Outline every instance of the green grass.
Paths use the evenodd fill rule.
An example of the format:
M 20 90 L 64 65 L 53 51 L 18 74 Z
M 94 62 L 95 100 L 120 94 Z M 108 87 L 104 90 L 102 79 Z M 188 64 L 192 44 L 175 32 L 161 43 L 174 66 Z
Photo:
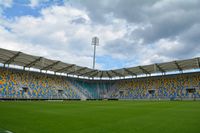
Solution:
M 7 130 L 11 131 L 15 133 L 135 133 L 195 133 L 200 133 L 200 102 L 186 101 L 173 102 L 167 101 L 121 101 L 92 101 L 78 102 L 73 101 L 69 102 L 0 102 L 0 133 L 1 133 L 1 130 Z

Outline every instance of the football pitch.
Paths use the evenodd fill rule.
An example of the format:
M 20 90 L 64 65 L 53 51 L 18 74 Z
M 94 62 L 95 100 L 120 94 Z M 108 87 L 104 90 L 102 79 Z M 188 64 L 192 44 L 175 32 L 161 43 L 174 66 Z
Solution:
M 27 102 L 18 102 L 0 102 L 0 133 L 60 133 L 200 133 L 200 101 L 132 101 L 75 101 L 53 102 L 35 102 L 31 101 Z

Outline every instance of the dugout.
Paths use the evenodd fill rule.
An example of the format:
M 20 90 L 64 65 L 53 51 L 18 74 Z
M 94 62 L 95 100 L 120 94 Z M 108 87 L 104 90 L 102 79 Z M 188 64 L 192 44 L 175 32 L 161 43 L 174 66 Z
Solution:
M 23 87 L 19 88 L 20 94 L 22 98 L 29 98 L 28 92 L 29 88 L 25 86 L 21 86 Z
M 186 93 L 188 94 L 189 98 L 193 99 L 192 98 L 194 99 L 192 100 L 196 100 L 196 88 L 194 87 L 190 87 L 192 88 L 186 88 Z
M 155 89 L 150 89 L 148 90 L 149 96 L 149 98 L 154 98 L 156 91 Z

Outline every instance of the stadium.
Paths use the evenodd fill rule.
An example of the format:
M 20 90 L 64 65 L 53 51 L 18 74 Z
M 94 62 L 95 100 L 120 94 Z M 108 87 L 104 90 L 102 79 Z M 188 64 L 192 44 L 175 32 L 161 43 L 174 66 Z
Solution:
M 55 122 L 67 122 L 68 120 L 58 120 L 53 117 L 68 110 L 69 116 L 69 121 L 74 120 L 78 121 L 81 119 L 86 122 L 77 124 L 82 127 L 81 129 L 73 128 L 78 122 L 73 122 L 67 126 L 69 131 L 86 132 L 131 132 L 134 130 L 141 132 L 149 132 L 149 129 L 143 127 L 139 124 L 135 130 L 130 124 L 126 129 L 123 121 L 119 123 L 114 122 L 111 114 L 116 113 L 115 118 L 124 119 L 118 116 L 121 112 L 130 114 L 135 113 L 134 117 L 136 117 L 142 113 L 144 120 L 148 118 L 144 117 L 147 112 L 144 110 L 151 111 L 157 111 L 161 108 L 173 108 L 172 112 L 168 110 L 166 110 L 170 119 L 159 116 L 160 119 L 168 120 L 173 123 L 171 120 L 175 112 L 181 113 L 185 117 L 189 119 L 188 117 L 192 118 L 191 122 L 198 122 L 198 116 L 189 114 L 192 110 L 196 115 L 196 111 L 193 107 L 199 106 L 199 102 L 193 102 L 200 99 L 200 76 L 199 72 L 191 72 L 183 73 L 184 71 L 199 68 L 199 58 L 175 61 L 158 64 L 154 64 L 121 69 L 104 71 L 91 69 L 45 58 L 31 55 L 17 51 L 12 51 L 4 49 L 0 49 L 1 60 L 2 66 L 0 70 L 0 99 L 3 101 L 12 100 L 17 103 L 10 102 L 0 103 L 2 108 L 1 107 L 2 114 L 7 109 L 12 108 L 16 111 L 19 109 L 18 115 L 29 118 L 23 118 L 22 123 L 27 122 L 26 119 L 30 120 L 29 124 L 34 124 L 34 117 L 29 116 L 33 113 L 35 113 L 45 122 L 41 123 L 42 127 L 46 127 L 49 124 L 48 119 L 50 119 Z M 11 129 L 18 132 L 28 132 L 32 126 L 23 126 L 26 128 L 22 128 L 5 123 L 7 116 L 0 120 L 2 126 L 9 127 L 5 129 Z M 36 128 L 29 132 L 61 132 L 64 130 L 61 123 L 58 130 L 54 125 L 53 128 L 45 129 Z M 112 127 L 97 124 L 96 126 L 90 127 L 93 121 L 101 121 L 107 123 L 111 118 Z M 57 103 L 58 101 L 65 102 L 68 100 L 94 100 L 96 101 L 81 103 L 73 102 L 67 103 L 66 107 L 64 103 Z M 176 123 L 175 129 L 171 129 L 170 132 L 180 131 L 187 132 L 182 126 Z M 198 130 L 198 126 L 193 124 L 187 129 L 197 132 Z M 39 72 L 27 70 L 26 67 L 31 67 L 39 69 Z M 44 116 L 40 116 L 43 113 L 35 111 L 36 107 L 40 110 L 45 112 Z M 21 69 L 12 68 L 12 64 L 14 64 L 21 67 Z M 165 74 L 172 71 L 180 71 L 179 73 L 173 74 Z M 69 115 L 74 115 L 74 112 L 79 113 L 77 116 L 70 118 Z M 128 124 L 125 120 L 126 125 L 139 121 L 130 120 Z M 48 103 L 40 102 L 34 103 L 32 100 L 45 101 Z M 53 118 L 43 118 L 45 115 L 52 115 Z M 153 114 L 148 114 L 152 117 L 157 117 L 157 113 Z M 108 119 L 102 119 L 101 117 L 107 114 Z M 14 117 L 13 121 L 18 121 L 17 115 L 12 117 Z M 117 125 L 123 127 L 118 130 L 115 130 Z M 152 132 L 156 131 L 161 129 L 153 128 Z M 113 100 L 125 100 L 126 101 L 121 101 L 113 102 Z M 16 112 L 9 111 L 8 115 L 12 113 L 16 114 Z M 126 100 L 141 100 L 136 102 Z M 28 102 L 16 102 L 19 101 L 29 101 Z M 185 112 L 179 112 L 179 108 L 180 109 Z M 54 73 L 47 73 L 48 70 Z M 3 130 L 2 132 L 7 131 L 11 132 L 9 130 Z M 149 122 L 151 122 L 152 118 L 149 118 Z M 49 114 L 48 109 L 52 110 Z M 67 75 L 62 75 L 61 73 L 65 73 Z M 188 102 L 179 102 L 184 100 Z M 80 110 L 84 112 L 75 112 Z M 157 75 L 150 76 L 155 73 Z M 150 109 L 154 106 L 154 110 Z M 129 112 L 132 108 L 133 112 Z M 85 125 L 85 123 L 89 123 L 89 125 Z M 98 102 L 97 100 L 104 100 Z M 112 100 L 106 102 L 105 100 Z M 90 111 L 97 111 L 95 113 Z M 99 111 L 105 112 L 103 114 Z M 53 101 L 53 103 L 48 102 Z M 88 126 L 91 128 L 86 128 Z
M 199 29 L 199 19 L 194 19 L 195 13 L 199 12 L 198 1 L 183 2 L 166 0 L 145 1 L 140 2 L 132 0 L 121 1 L 105 0 L 93 2 L 90 0 L 84 2 L 80 1 L 61 0 L 53 1 L 46 0 L 42 1 L 34 0 L 21 1 L 3 0 L 0 5 L 0 49 L 0 133 L 121 133 L 180 133 L 199 133 L 200 107 L 200 64 Z M 92 39 L 92 46 L 87 42 Z
M 110 100 L 131 99 L 135 100 L 139 99 L 150 100 L 200 100 L 200 83 L 199 85 L 200 77 L 199 72 L 194 70 L 198 70 L 200 66 L 200 58 L 188 59 L 156 64 L 152 64 L 144 66 L 138 66 L 134 67 L 103 71 L 79 66 L 45 58 L 31 55 L 17 51 L 12 51 L 4 49 L 0 49 L 1 61 L 2 65 L 1 70 L 1 99 L 6 100 L 15 100 L 19 99 L 24 100 L 30 99 L 41 100 L 59 99 L 64 100 L 101 100 L 106 99 Z M 30 70 L 31 67 L 39 70 L 39 72 Z M 12 65 L 16 65 L 20 68 L 12 68 Z M 179 73 L 171 74 L 166 73 L 177 72 Z M 195 72 L 187 72 L 192 69 Z

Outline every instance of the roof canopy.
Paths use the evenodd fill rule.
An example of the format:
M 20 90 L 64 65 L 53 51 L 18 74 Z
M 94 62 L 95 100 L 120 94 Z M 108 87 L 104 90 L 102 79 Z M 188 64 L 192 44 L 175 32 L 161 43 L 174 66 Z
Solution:
M 21 52 L 17 51 L 13 51 L 0 48 L 0 63 L 5 64 L 3 65 L 9 64 L 21 66 L 25 68 L 35 68 L 41 70 L 52 71 L 56 73 L 64 73 L 68 75 L 72 75 L 90 78 L 106 78 L 125 77 L 132 76 L 145 75 L 143 74 L 149 75 L 155 73 L 163 73 L 175 71 L 192 70 L 190 69 L 200 68 L 200 57 L 184 60 L 170 61 L 172 62 L 159 63 L 148 65 L 132 67 L 128 68 L 124 68 L 112 70 L 100 70 L 92 69 L 87 67 L 83 67 L 72 64 L 65 63 L 61 61 L 53 60 L 42 57 L 35 56 L 31 55 Z

